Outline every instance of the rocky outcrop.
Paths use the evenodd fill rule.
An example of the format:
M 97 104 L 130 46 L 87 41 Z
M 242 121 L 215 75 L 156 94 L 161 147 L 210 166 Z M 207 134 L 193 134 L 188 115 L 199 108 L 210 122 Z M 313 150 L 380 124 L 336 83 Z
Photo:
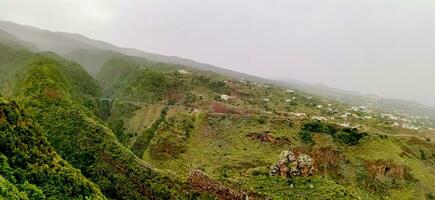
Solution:
M 278 160 L 275 165 L 271 166 L 270 176 L 271 175 L 276 175 L 287 178 L 287 177 L 296 176 L 311 176 L 315 174 L 314 160 L 308 155 L 306 154 L 297 154 L 291 151 L 286 150 L 281 153 Z

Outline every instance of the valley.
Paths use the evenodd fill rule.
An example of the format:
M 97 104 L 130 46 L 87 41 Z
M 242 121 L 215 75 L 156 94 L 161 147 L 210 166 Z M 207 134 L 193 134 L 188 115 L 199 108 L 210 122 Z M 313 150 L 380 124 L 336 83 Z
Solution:
M 356 105 L 294 87 L 182 59 L 159 56 L 122 48 L 76 35 L 45 31 L 6 22 L 0 22 L 0 37 L 0 198 L 9 199 L 435 199 L 435 134 L 430 117 L 417 117 L 411 113 L 380 110 L 369 105 Z M 55 44 L 61 43 L 62 51 Z

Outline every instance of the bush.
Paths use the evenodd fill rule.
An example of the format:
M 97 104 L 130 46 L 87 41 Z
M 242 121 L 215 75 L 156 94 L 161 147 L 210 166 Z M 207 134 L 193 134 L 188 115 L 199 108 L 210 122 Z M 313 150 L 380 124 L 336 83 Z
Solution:
M 426 155 L 424 150 L 420 150 L 421 160 L 426 160 Z
M 366 134 L 362 133 L 359 133 L 357 129 L 355 128 L 345 128 L 337 134 L 336 139 L 340 142 L 344 144 L 350 145 L 354 145 L 358 144 L 360 139 Z
M 358 144 L 360 139 L 365 135 L 367 135 L 365 133 L 361 133 L 355 128 L 344 128 L 340 130 L 338 129 L 336 125 L 316 120 L 317 121 L 311 121 L 304 124 L 300 133 L 299 132 L 299 137 L 304 143 L 308 144 L 312 144 L 314 143 L 312 139 L 312 133 L 323 133 L 327 134 L 331 136 L 337 141 L 344 144 L 350 145 L 354 145 Z
M 322 133 L 326 133 L 334 137 L 337 131 L 337 128 L 332 124 L 327 123 L 316 120 L 317 121 L 311 121 L 303 125 L 302 130 L 313 132 Z
M 267 117 L 263 116 L 259 116 L 261 117 L 257 118 L 257 122 L 260 124 L 262 124 L 266 123 L 267 119 Z
M 309 131 L 305 130 L 301 130 L 299 133 L 299 138 L 306 144 L 314 144 L 314 142 L 312 138 L 312 133 Z

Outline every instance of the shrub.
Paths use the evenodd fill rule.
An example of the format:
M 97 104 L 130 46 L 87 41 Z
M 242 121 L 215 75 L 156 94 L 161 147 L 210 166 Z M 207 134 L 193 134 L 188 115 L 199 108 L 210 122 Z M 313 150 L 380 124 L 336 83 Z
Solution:
M 420 150 L 421 161 L 422 160 L 426 160 L 426 155 L 424 150 Z
M 323 133 L 327 134 L 331 136 L 337 141 L 344 144 L 350 145 L 354 145 L 358 144 L 360 139 L 365 135 L 367 135 L 365 133 L 361 133 L 355 128 L 344 128 L 340 130 L 338 129 L 336 125 L 317 120 L 315 121 L 311 121 L 306 123 L 302 126 L 302 130 L 299 134 L 299 136 L 304 143 L 308 144 L 312 144 L 314 143 L 312 139 L 312 133 Z
M 344 144 L 350 145 L 354 145 L 358 144 L 360 139 L 366 134 L 362 133 L 359 133 L 357 129 L 355 128 L 345 128 L 337 134 L 336 139 L 340 142 Z
M 263 124 L 267 121 L 267 117 L 263 116 L 259 116 L 261 117 L 257 118 L 257 122 L 261 124 Z
M 302 130 L 313 132 L 322 133 L 326 133 L 334 137 L 337 131 L 336 127 L 334 125 L 316 120 L 317 121 L 311 121 L 303 125 Z
M 314 142 L 312 138 L 312 133 L 309 131 L 305 130 L 301 130 L 299 133 L 299 138 L 306 144 L 313 144 Z

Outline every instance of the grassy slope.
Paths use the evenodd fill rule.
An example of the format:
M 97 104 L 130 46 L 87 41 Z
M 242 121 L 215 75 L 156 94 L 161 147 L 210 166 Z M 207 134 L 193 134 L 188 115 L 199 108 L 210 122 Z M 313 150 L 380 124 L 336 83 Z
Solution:
M 401 136 L 415 134 L 401 129 L 390 129 L 388 123 L 378 117 L 368 121 L 348 119 L 354 125 L 360 124 L 370 134 L 357 145 L 353 146 L 344 145 L 325 134 L 313 134 L 315 144 L 305 144 L 298 138 L 298 132 L 311 116 L 319 115 L 337 118 L 329 120 L 335 123 L 344 122 L 338 116 L 346 109 L 345 105 L 315 97 L 309 98 L 303 93 L 288 93 L 283 89 L 232 80 L 214 74 L 189 70 L 191 74 L 180 74 L 174 70 L 177 66 L 152 63 L 133 57 L 112 57 L 104 64 L 103 71 L 97 75 L 98 82 L 103 85 L 103 95 L 112 98 L 112 114 L 107 121 L 115 134 L 93 113 L 98 110 L 100 93 L 91 77 L 78 65 L 65 61 L 53 54 L 35 55 L 27 51 L 15 50 L 0 45 L 1 54 L 0 65 L 1 94 L 18 98 L 35 116 L 36 120 L 47 133 L 49 140 L 62 156 L 98 185 L 109 198 L 166 198 L 178 196 L 180 189 L 179 184 L 155 173 L 150 167 L 131 153 L 128 148 L 169 175 L 185 180 L 192 169 L 201 169 L 214 178 L 240 188 L 257 191 L 275 198 L 350 198 L 357 196 L 366 199 L 406 197 L 421 199 L 433 192 L 434 166 L 434 145 L 428 141 Z M 270 165 L 274 163 L 281 150 L 296 149 L 309 153 L 319 150 L 328 153 L 325 149 L 332 149 L 343 157 L 337 160 L 324 159 L 326 170 L 317 176 L 296 178 L 291 182 L 287 180 L 266 175 Z M 371 163 L 377 161 L 389 162 L 390 168 L 405 166 L 410 173 L 410 177 L 394 177 L 367 173 Z M 287 142 L 281 144 L 273 144 L 248 138 L 246 133 L 269 131 L 273 137 L 285 137 Z M 169 109 L 160 122 L 161 115 L 146 115 L 149 110 L 160 112 L 165 106 Z M 237 97 L 227 102 L 216 102 L 222 93 Z M 330 104 L 340 112 L 336 113 L 315 106 Z M 305 112 L 309 117 L 301 118 L 293 117 L 292 112 Z M 293 99 L 291 104 L 285 99 Z M 388 135 L 387 139 L 378 135 Z M 383 153 L 387 148 L 390 154 Z
M 298 133 L 302 125 L 312 116 L 322 116 L 335 117 L 329 120 L 335 123 L 344 123 L 340 116 L 348 106 L 339 103 L 315 97 L 310 98 L 301 92 L 289 93 L 279 88 L 262 86 L 228 79 L 213 74 L 198 72 L 182 75 L 169 69 L 165 71 L 155 72 L 148 70 L 136 71 L 118 82 L 118 86 L 113 88 L 114 107 L 110 121 L 120 120 L 124 126 L 118 129 L 125 141 L 134 140 L 138 137 L 147 137 L 146 129 L 150 127 L 157 117 L 146 117 L 147 108 L 160 107 L 174 100 L 165 119 L 153 134 L 153 138 L 146 147 L 143 159 L 172 175 L 185 180 L 192 169 L 201 169 L 214 178 L 242 188 L 255 190 L 276 198 L 337 198 L 360 197 L 364 199 L 377 199 L 384 197 L 395 199 L 399 196 L 420 199 L 435 192 L 433 182 L 435 175 L 433 152 L 435 146 L 426 140 L 412 143 L 409 138 L 401 139 L 396 136 L 409 131 L 402 129 L 392 131 L 386 128 L 384 120 L 375 117 L 373 120 L 348 119 L 347 122 L 360 125 L 370 133 L 358 145 L 350 146 L 341 144 L 330 138 L 315 133 L 315 145 L 305 144 L 299 140 Z M 287 149 L 301 149 L 307 152 L 323 149 L 333 148 L 343 157 L 327 168 L 326 172 L 310 178 L 296 178 L 293 190 L 286 180 L 266 176 L 269 166 L 276 161 L 280 152 Z M 368 174 L 367 169 L 371 161 L 384 161 L 393 165 L 406 166 L 412 178 L 398 178 Z M 289 143 L 279 145 L 253 140 L 245 136 L 247 133 L 269 131 L 275 137 L 286 137 Z M 238 98 L 224 103 L 228 112 L 233 114 L 217 114 L 210 110 L 210 105 L 221 94 L 229 94 Z M 374 190 L 370 185 L 366 186 L 364 182 L 374 182 L 380 188 L 387 188 L 381 191 Z M 292 116 L 291 112 L 305 112 L 309 117 L 301 118 Z M 329 103 L 338 113 L 332 112 L 323 108 Z M 424 150 L 429 157 L 421 160 L 420 150 Z M 144 127 L 132 127 L 128 124 L 142 124 Z M 414 152 L 405 157 L 405 150 Z M 174 87 L 166 87 L 172 83 L 179 83 Z M 285 99 L 292 99 L 294 103 L 287 103 Z M 156 80 L 159 84 L 153 84 L 151 80 Z M 388 139 L 378 135 L 389 135 Z M 324 105 L 317 109 L 316 105 Z M 263 99 L 268 98 L 268 102 Z
M 119 143 L 111 130 L 106 127 L 104 123 L 95 116 L 92 111 L 96 108 L 99 96 L 98 87 L 92 86 L 93 82 L 91 77 L 78 65 L 64 61 L 52 55 L 37 55 L 26 52 L 22 55 L 29 55 L 23 60 L 15 61 L 13 56 L 7 59 L 16 62 L 22 62 L 21 69 L 15 74 L 2 79 L 18 84 L 18 88 L 12 92 L 8 91 L 10 87 L 2 88 L 17 99 L 34 115 L 36 120 L 46 132 L 49 140 L 58 153 L 74 166 L 81 170 L 84 175 L 100 186 L 101 190 L 108 198 L 125 199 L 172 198 L 182 195 L 179 184 L 165 177 L 159 175 L 145 163 L 136 157 L 126 148 Z M 15 67 L 11 65 L 3 65 L 2 69 L 8 71 L 7 67 Z

